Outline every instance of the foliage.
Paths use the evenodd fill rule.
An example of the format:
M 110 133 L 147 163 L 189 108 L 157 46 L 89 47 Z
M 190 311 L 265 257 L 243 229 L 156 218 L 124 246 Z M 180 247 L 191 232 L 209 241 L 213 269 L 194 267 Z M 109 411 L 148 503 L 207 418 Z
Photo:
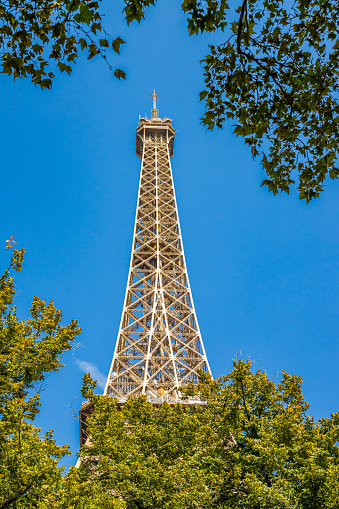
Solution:
M 326 509 L 338 507 L 339 493 L 338 487 L 339 459 L 337 442 L 339 437 L 339 413 L 332 414 L 330 418 L 322 419 L 315 423 L 312 417 L 307 415 L 308 406 L 303 397 L 301 388 L 302 379 L 294 375 L 292 376 L 283 371 L 281 382 L 276 386 L 267 376 L 266 372 L 251 372 L 252 362 L 235 361 L 232 373 L 215 381 L 201 382 L 197 388 L 191 388 L 192 393 L 199 391 L 216 417 L 216 431 L 224 447 L 220 451 L 225 467 L 225 473 L 223 486 L 218 495 L 218 507 L 279 508 Z
M 71 467 L 64 479 L 62 488 L 59 492 L 53 503 L 53 508 L 60 509 L 126 509 L 126 504 L 113 495 L 111 490 L 105 491 L 98 483 L 94 482 L 92 472 L 86 480 L 86 478 L 83 471 L 75 467 Z M 38 509 L 45 509 L 45 506 L 43 506 Z M 50 509 L 48 505 L 46 505 L 46 509 Z
M 125 14 L 126 20 L 128 24 L 135 20 L 139 22 L 144 18 L 144 13 L 145 9 L 151 5 L 155 5 L 155 0 L 125 0 L 125 7 L 123 11 Z
M 196 507 L 197 499 L 204 506 L 211 502 L 211 487 L 219 481 L 211 468 L 207 459 L 215 447 L 215 442 L 210 435 L 213 431 L 208 413 L 196 404 L 188 408 L 181 405 L 173 407 L 165 404 L 160 408 L 156 408 L 143 397 L 130 398 L 121 409 L 114 399 L 96 395 L 89 389 L 87 393 L 95 407 L 94 416 L 90 419 L 89 432 L 91 445 L 82 447 L 80 455 L 81 465 L 77 473 L 80 489 L 89 482 L 98 493 L 111 493 L 112 499 L 124 501 L 129 509 L 154 507 L 183 509 Z M 205 458 L 201 446 L 202 442 L 209 451 Z M 69 507 L 77 507 L 75 497 Z
M 308 406 L 304 401 L 301 388 L 302 379 L 283 372 L 281 382 L 276 386 L 262 371 L 252 372 L 250 361 L 237 360 L 231 374 L 214 381 L 202 373 L 199 384 L 185 389 L 186 404 L 153 406 L 142 396 L 130 398 L 122 408 L 111 398 L 94 395 L 94 388 L 88 375 L 85 380 L 84 393 L 91 401 L 95 411 L 89 422 L 90 443 L 80 450 L 81 463 L 78 470 L 73 469 L 66 477 L 68 507 L 90 508 L 96 497 L 111 495 L 111 505 L 122 503 L 130 509 L 248 508 L 293 509 L 337 509 L 339 497 L 339 459 L 337 442 L 339 437 L 339 412 L 316 422 L 307 413 Z M 83 489 L 92 490 L 93 497 L 89 491 L 78 507 L 79 497 Z M 199 397 L 202 404 L 189 404 L 191 396 Z
M 210 45 L 210 53 L 203 60 L 204 67 L 205 89 L 200 94 L 200 98 L 205 101 L 206 111 L 201 122 L 209 129 L 222 126 L 226 119 L 234 120 L 234 132 L 250 146 L 254 158 L 260 156 L 262 165 L 267 175 L 262 184 L 275 194 L 282 191 L 289 193 L 291 185 L 295 183 L 294 173 L 299 179 L 299 197 L 307 202 L 318 196 L 323 189 L 326 176 L 335 179 L 339 177 L 338 161 L 339 143 L 338 63 L 339 57 L 339 3 L 332 0 L 244 0 L 235 1 L 217 0 L 184 0 L 181 7 L 187 15 L 188 28 L 191 35 L 218 30 L 226 31 L 226 41 L 220 45 Z M 139 11 L 145 9 L 149 2 L 134 0 L 125 0 L 131 21 L 133 11 L 138 22 L 144 16 Z
M 99 11 L 100 0 L 3 0 L 0 4 L 0 55 L 2 72 L 17 78 L 31 77 L 33 83 L 43 89 L 52 87 L 55 69 L 70 74 L 77 58 L 79 50 L 87 50 L 89 60 L 98 54 L 106 61 L 109 67 L 114 68 L 108 63 L 106 53 L 110 45 L 108 36 L 102 26 L 102 18 Z M 119 54 L 120 45 L 125 42 L 118 36 L 112 43 L 113 50 Z M 125 78 L 125 73 L 120 69 L 115 69 L 114 74 L 118 79 Z M 103 33 L 105 37 L 99 37 Z
M 70 349 L 75 336 L 81 332 L 75 320 L 68 325 L 61 327 L 62 312 L 51 302 L 47 305 L 37 297 L 34 298 L 30 312 L 30 318 L 26 320 L 19 320 L 13 302 L 16 292 L 11 270 L 20 271 L 24 257 L 24 249 L 18 250 L 14 248 L 15 242 L 12 237 L 7 243 L 7 249 L 11 251 L 11 260 L 9 268 L 0 279 L 0 509 L 7 507 L 37 507 L 39 502 L 50 498 L 61 483 L 62 469 L 57 466 L 57 461 L 68 453 L 68 446 L 56 446 L 52 431 L 48 431 L 44 437 L 39 437 L 39 430 L 32 423 L 39 410 L 39 394 L 47 373 L 59 370 L 61 366 L 60 359 L 63 352 Z

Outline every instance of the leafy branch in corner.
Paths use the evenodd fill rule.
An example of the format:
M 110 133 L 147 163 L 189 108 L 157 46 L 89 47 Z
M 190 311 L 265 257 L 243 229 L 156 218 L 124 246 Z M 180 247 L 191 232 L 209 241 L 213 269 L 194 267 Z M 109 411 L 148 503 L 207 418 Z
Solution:
M 210 54 L 203 59 L 206 90 L 200 93 L 200 99 L 205 101 L 206 112 L 202 119 L 203 124 L 209 129 L 222 126 L 228 118 L 234 121 L 234 134 L 243 137 L 246 144 L 250 146 L 253 158 L 260 156 L 262 165 L 267 175 L 262 184 L 275 194 L 284 191 L 288 193 L 298 174 L 299 198 L 308 202 L 321 194 L 326 176 L 334 179 L 338 178 L 339 128 L 338 78 L 339 38 L 339 6 L 335 2 L 319 0 L 313 2 L 297 1 L 292 4 L 284 0 L 244 0 L 235 7 L 239 18 L 228 25 L 229 36 L 226 42 L 218 46 L 210 45 Z M 191 5 L 203 2 L 184 2 L 184 9 L 190 14 L 189 23 L 194 15 Z M 226 24 L 228 7 L 219 3 L 219 13 L 223 13 Z M 205 10 L 213 2 L 206 1 Z M 199 26 L 201 32 L 206 28 Z
M 112 66 L 108 61 L 107 52 L 110 47 L 119 54 L 121 45 L 125 43 L 120 36 L 114 39 L 107 34 L 102 24 L 102 16 L 100 12 L 101 0 L 63 0 L 59 1 L 49 0 L 29 1 L 11 0 L 3 0 L 0 4 L 0 67 L 2 73 L 18 78 L 30 77 L 33 83 L 44 89 L 51 89 L 56 69 L 70 75 L 80 51 L 86 51 L 88 60 L 97 55 L 104 59 L 109 68 L 114 71 L 114 75 L 119 79 L 126 77 L 125 72 Z

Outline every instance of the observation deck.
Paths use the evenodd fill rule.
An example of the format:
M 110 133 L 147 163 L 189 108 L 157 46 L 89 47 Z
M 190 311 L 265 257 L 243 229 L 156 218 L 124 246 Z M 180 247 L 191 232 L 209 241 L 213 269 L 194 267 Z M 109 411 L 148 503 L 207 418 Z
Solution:
M 158 111 L 156 107 L 156 102 L 157 96 L 154 91 L 152 96 L 153 100 L 152 118 L 144 117 L 139 117 L 139 125 L 136 132 L 136 153 L 139 158 L 142 159 L 144 145 L 159 145 L 168 144 L 169 156 L 173 157 L 175 131 L 171 124 L 171 119 L 167 118 L 158 118 Z

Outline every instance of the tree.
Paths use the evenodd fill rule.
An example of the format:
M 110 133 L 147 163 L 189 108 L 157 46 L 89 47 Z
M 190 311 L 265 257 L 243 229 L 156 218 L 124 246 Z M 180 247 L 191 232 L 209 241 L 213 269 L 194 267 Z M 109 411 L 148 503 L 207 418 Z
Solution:
M 98 54 L 105 60 L 110 69 L 114 69 L 107 59 L 107 49 L 110 45 L 109 40 L 111 38 L 113 49 L 116 53 L 120 53 L 120 45 L 125 42 L 119 37 L 112 39 L 105 31 L 102 26 L 102 19 L 99 10 L 101 0 L 2 0 L 0 4 L 0 55 L 2 72 L 17 78 L 31 77 L 33 83 L 43 89 L 52 87 L 56 67 L 62 72 L 70 73 L 78 55 L 79 50 L 87 50 L 89 60 Z M 125 73 L 121 69 L 115 68 L 114 74 L 118 79 L 125 78 Z
M 214 381 L 202 372 L 200 382 L 183 390 L 188 403 L 193 396 L 200 398 L 201 404 L 152 406 L 143 396 L 130 398 L 121 409 L 113 398 L 94 395 L 94 386 L 88 374 L 84 378 L 84 394 L 91 400 L 95 411 L 89 422 L 88 431 L 91 443 L 83 447 L 80 452 L 81 465 L 78 470 L 72 469 L 66 477 L 67 495 L 61 507 L 91 508 L 95 497 L 111 495 L 109 508 L 120 504 L 129 509 L 233 508 L 262 509 L 337 509 L 339 497 L 339 452 L 337 443 L 339 436 L 339 412 L 316 422 L 307 414 L 308 406 L 302 396 L 301 378 L 282 372 L 282 379 L 277 386 L 261 371 L 253 372 L 251 361 L 236 360 L 231 374 Z M 88 490 L 79 505 L 79 495 L 86 486 L 92 490 L 93 496 Z
M 9 507 L 26 508 L 37 507 L 45 501 L 48 507 L 52 507 L 48 502 L 61 485 L 63 468 L 58 467 L 58 460 L 70 452 L 67 446 L 57 446 L 53 437 L 53 432 L 49 431 L 42 437 L 38 436 L 40 429 L 31 424 L 39 410 L 39 392 L 44 382 L 47 373 L 59 370 L 63 366 L 60 362 L 62 353 L 70 349 L 75 337 L 81 332 L 75 320 L 68 325 L 60 325 L 62 314 L 51 301 L 48 305 L 37 297 L 34 298 L 30 312 L 30 318 L 26 320 L 18 320 L 15 306 L 12 306 L 16 293 L 14 280 L 10 271 L 20 271 L 24 257 L 24 249 L 18 250 L 14 248 L 15 242 L 12 237 L 7 243 L 7 249 L 11 251 L 11 259 L 9 267 L 0 279 L 0 509 Z
M 307 202 L 318 196 L 323 189 L 326 176 L 335 179 L 339 177 L 338 161 L 339 145 L 338 61 L 339 57 L 339 3 L 332 0 L 297 0 L 293 2 L 286 0 L 238 0 L 229 3 L 225 0 L 184 0 L 181 7 L 187 16 L 189 35 L 221 30 L 226 32 L 226 41 L 219 46 L 211 45 L 209 54 L 203 59 L 205 84 L 206 88 L 200 94 L 200 98 L 205 101 L 206 111 L 201 121 L 208 129 L 221 128 L 227 119 L 234 121 L 234 134 L 242 136 L 251 149 L 253 158 L 260 156 L 262 165 L 267 175 L 262 184 L 275 194 L 282 191 L 289 192 L 291 185 L 295 183 L 295 175 L 299 177 L 299 197 Z M 143 0 L 125 0 L 127 21 L 141 20 L 147 6 L 153 3 Z

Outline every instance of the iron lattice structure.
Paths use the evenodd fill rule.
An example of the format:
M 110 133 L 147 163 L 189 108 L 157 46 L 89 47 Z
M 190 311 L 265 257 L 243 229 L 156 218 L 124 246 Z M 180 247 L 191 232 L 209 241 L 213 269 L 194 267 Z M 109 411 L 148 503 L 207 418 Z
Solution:
M 187 273 L 173 181 L 170 159 L 173 155 L 174 133 L 170 119 L 159 119 L 156 107 L 156 96 L 154 92 L 153 99 L 152 119 L 141 118 L 137 131 L 136 151 L 142 162 L 133 242 L 130 267 L 122 316 L 111 368 L 108 377 L 104 394 L 116 398 L 123 403 L 127 397 L 145 393 L 151 402 L 176 401 L 180 398 L 180 387 L 192 383 L 196 383 L 198 370 L 210 371 L 196 316 Z

